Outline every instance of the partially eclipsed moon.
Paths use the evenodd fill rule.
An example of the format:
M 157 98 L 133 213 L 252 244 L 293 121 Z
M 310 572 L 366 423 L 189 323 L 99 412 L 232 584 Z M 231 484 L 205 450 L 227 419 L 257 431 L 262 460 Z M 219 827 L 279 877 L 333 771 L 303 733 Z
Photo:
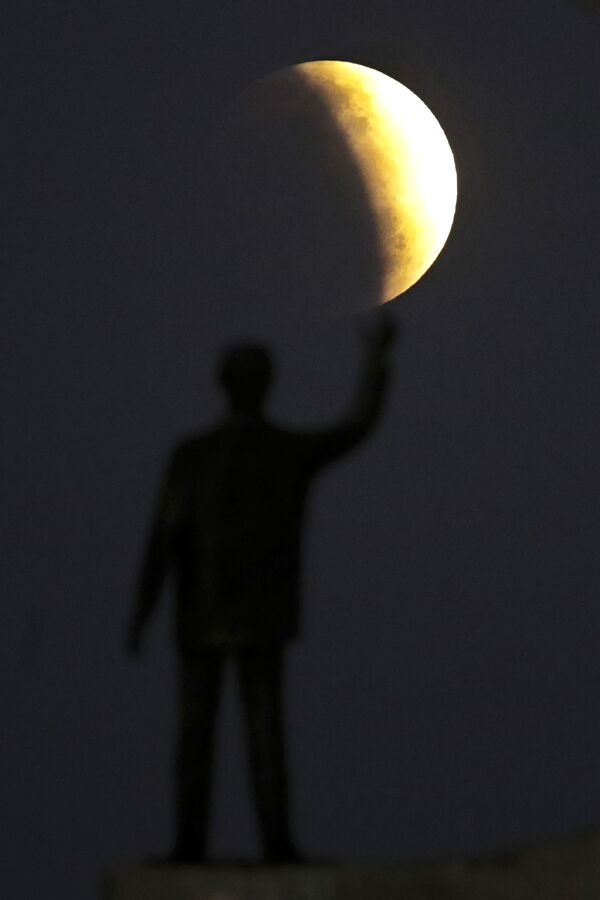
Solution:
M 312 85 L 323 99 L 345 137 L 362 173 L 376 223 L 383 267 L 381 303 L 389 301 L 416 283 L 437 258 L 447 239 L 454 216 L 457 194 L 457 177 L 453 155 L 447 139 L 435 116 L 415 94 L 399 82 L 380 72 L 361 65 L 340 61 L 314 61 L 293 67 Z
M 267 319 L 283 315 L 289 319 L 335 314 L 387 302 L 411 287 L 433 263 L 446 241 L 454 216 L 457 182 L 452 150 L 436 118 L 416 95 L 394 79 L 362 65 L 339 61 L 313 61 L 281 69 L 251 84 L 228 108 L 211 134 L 204 166 L 204 205 L 202 244 L 211 297 L 218 294 L 226 305 L 239 302 L 240 314 Z

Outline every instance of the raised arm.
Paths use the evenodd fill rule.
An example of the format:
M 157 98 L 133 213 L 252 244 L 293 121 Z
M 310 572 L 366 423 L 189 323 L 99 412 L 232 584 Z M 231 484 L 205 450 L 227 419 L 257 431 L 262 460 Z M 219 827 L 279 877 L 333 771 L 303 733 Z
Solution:
M 147 544 L 139 580 L 134 608 L 127 635 L 127 649 L 133 656 L 140 652 L 141 636 L 144 628 L 158 603 L 166 575 L 171 564 L 178 531 L 182 520 L 185 495 L 184 483 L 185 467 L 185 450 L 181 446 L 172 455 L 161 482 L 158 501 Z
M 386 310 L 380 310 L 378 314 L 378 319 L 372 328 L 364 330 L 362 334 L 364 345 L 364 358 L 363 369 L 349 418 L 367 432 L 374 425 L 381 411 L 389 379 L 389 352 L 397 337 L 398 329 Z
M 340 425 L 326 432 L 308 438 L 307 446 L 310 466 L 316 468 L 326 464 L 352 449 L 356 444 L 368 435 L 375 425 L 382 409 L 389 380 L 389 352 L 397 336 L 397 328 L 387 311 L 382 310 L 378 312 L 378 319 L 374 326 L 361 332 L 363 344 L 363 362 L 358 384 L 349 412 Z

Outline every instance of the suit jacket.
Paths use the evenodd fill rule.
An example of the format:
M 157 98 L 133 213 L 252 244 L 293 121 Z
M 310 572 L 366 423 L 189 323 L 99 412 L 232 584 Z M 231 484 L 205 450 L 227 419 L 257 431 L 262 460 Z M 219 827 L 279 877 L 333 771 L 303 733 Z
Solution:
M 319 433 L 295 432 L 275 426 L 260 415 L 232 415 L 207 432 L 182 441 L 173 452 L 164 477 L 141 577 L 137 618 L 144 621 L 156 603 L 166 572 L 173 568 L 176 581 L 176 641 L 182 651 L 207 646 L 267 645 L 292 639 L 298 630 L 298 592 L 303 516 L 310 485 L 321 469 L 353 448 L 371 430 L 380 409 L 386 379 L 383 365 L 372 361 L 366 367 L 356 401 L 349 417 L 336 428 Z

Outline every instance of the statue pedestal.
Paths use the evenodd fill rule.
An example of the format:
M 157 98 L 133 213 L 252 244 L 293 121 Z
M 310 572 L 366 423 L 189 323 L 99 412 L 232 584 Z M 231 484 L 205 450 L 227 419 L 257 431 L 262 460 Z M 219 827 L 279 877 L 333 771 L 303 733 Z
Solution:
M 101 900 L 541 900 L 597 900 L 600 896 L 600 832 L 586 832 L 475 859 L 421 863 L 414 865 L 355 865 L 313 864 L 280 866 L 242 865 L 180 866 L 140 864 L 115 868 L 106 876 Z
M 313 865 L 249 866 L 232 867 L 226 866 L 168 866 L 139 864 L 121 867 L 109 873 L 105 879 L 102 900 L 400 900 L 425 900 L 451 898 L 457 896 L 450 887 L 451 873 L 441 871 L 438 865 L 426 873 L 404 866 Z

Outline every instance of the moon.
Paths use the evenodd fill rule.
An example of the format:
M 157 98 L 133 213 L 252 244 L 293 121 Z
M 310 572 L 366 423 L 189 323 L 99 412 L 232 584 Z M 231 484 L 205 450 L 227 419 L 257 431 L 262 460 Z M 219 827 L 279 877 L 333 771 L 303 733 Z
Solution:
M 402 84 L 381 72 L 358 64 L 340 61 L 316 61 L 297 65 L 298 73 L 310 83 L 323 98 L 357 160 L 365 182 L 378 232 L 384 268 L 381 302 L 392 300 L 416 283 L 437 258 L 447 240 L 453 221 L 457 197 L 457 175 L 453 154 L 445 134 L 432 112 L 416 95 Z
M 203 251 L 211 296 L 220 292 L 225 307 L 232 295 L 242 298 L 235 313 L 303 319 L 326 313 L 337 314 L 383 304 L 405 292 L 421 278 L 442 250 L 452 226 L 457 196 L 457 174 L 450 145 L 436 117 L 411 90 L 383 73 L 350 61 L 318 60 L 285 67 L 255 81 L 243 90 L 220 118 L 207 142 L 208 152 L 200 167 L 204 176 Z

